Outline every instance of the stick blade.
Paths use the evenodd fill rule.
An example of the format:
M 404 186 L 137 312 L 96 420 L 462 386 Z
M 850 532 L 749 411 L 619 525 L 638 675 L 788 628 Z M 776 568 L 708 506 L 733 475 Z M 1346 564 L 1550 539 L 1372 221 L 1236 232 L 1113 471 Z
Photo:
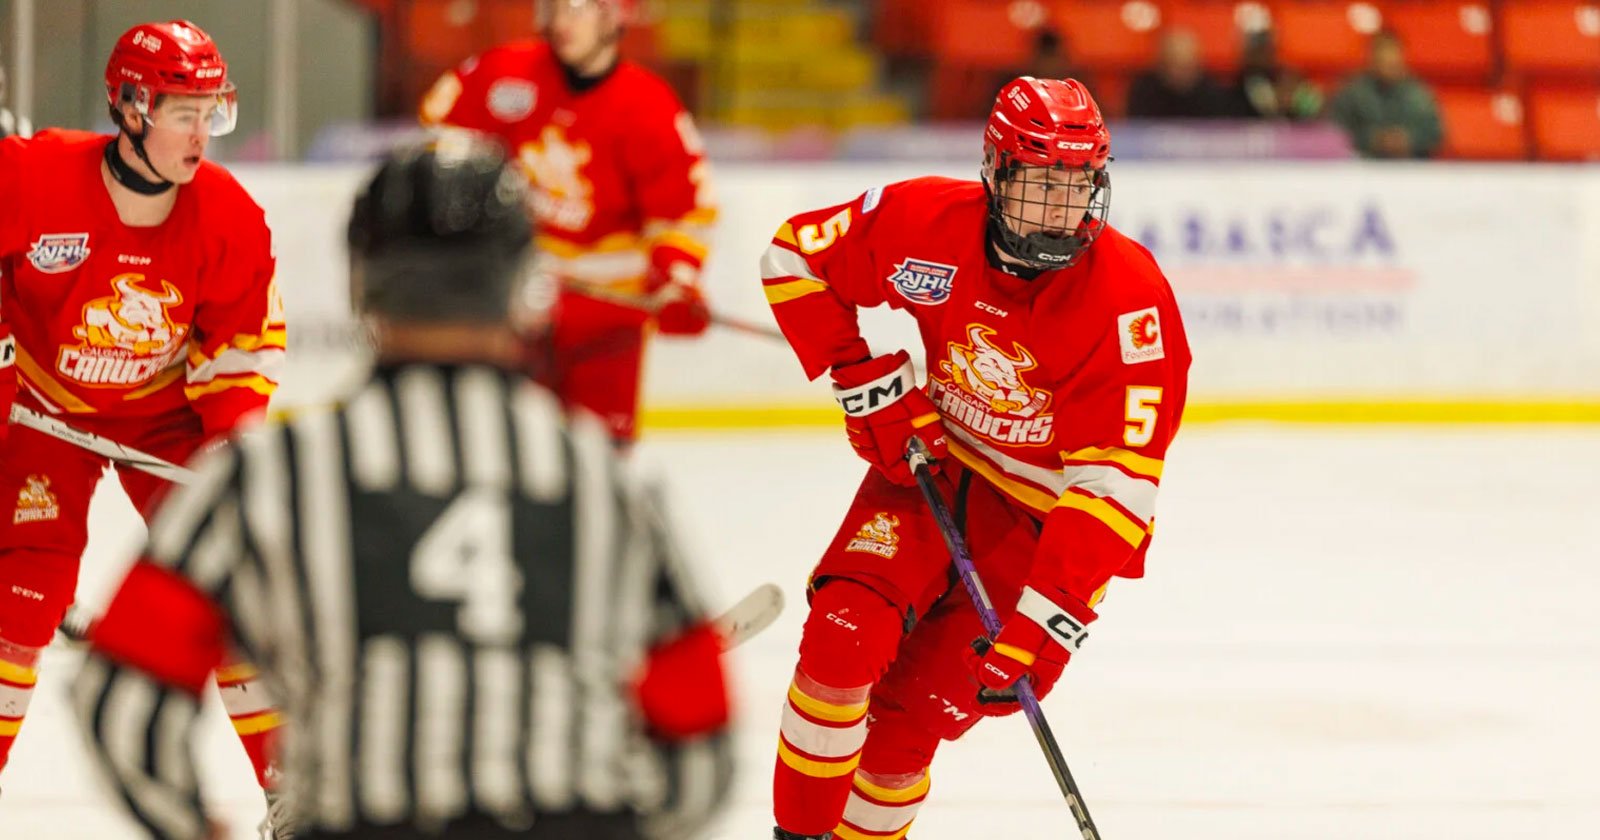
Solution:
M 781 588 L 772 583 L 765 583 L 758 587 L 713 621 L 724 639 L 724 650 L 735 648 L 771 625 L 781 615 L 784 605 L 784 597 Z

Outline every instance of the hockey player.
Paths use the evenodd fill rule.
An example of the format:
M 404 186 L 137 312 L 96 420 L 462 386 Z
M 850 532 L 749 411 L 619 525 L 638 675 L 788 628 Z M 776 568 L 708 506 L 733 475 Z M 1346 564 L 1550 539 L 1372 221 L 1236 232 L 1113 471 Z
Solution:
M 304 839 L 625 840 L 704 837 L 703 825 L 731 781 L 720 643 L 670 546 L 624 480 L 606 428 L 591 415 L 567 420 L 551 392 L 523 378 L 510 308 L 540 297 L 522 294 L 531 253 L 525 182 L 489 140 L 448 139 L 390 155 L 358 200 L 349 227 L 355 305 L 375 329 L 378 369 L 340 409 L 302 411 L 289 422 L 257 428 L 194 464 L 200 478 L 171 495 L 151 527 L 152 540 L 92 633 L 93 653 L 75 687 L 75 702 L 111 775 L 140 820 L 160 838 L 197 838 L 206 828 L 189 744 L 200 684 L 220 653 L 229 623 L 282 691 L 291 724 L 283 734 L 283 775 Z
M 1150 253 L 1108 224 L 1110 138 L 1097 106 L 1081 83 L 1023 77 L 1002 88 L 986 127 L 982 183 L 926 177 L 871 189 L 850 203 L 797 215 L 781 227 L 761 263 L 765 293 L 810 378 L 830 373 L 852 446 L 872 465 L 841 527 L 810 578 L 811 602 L 783 720 L 774 786 L 776 838 L 901 838 L 929 790 L 928 767 L 940 741 L 958 738 L 984 717 L 1018 710 L 1011 686 L 1024 676 L 1045 694 L 1084 638 L 1109 578 L 1142 576 L 1164 455 L 1182 417 L 1190 355 L 1172 292 Z M 937 478 L 1004 626 L 992 645 L 951 566 L 948 554 L 904 457 L 911 438 L 921 438 L 943 466 Z M 888 303 L 918 320 L 929 378 L 919 389 L 906 350 L 873 353 L 857 329 L 856 309 Z
M 136 25 L 118 39 L 105 70 L 105 90 L 116 136 L 55 130 L 0 142 L 0 313 L 15 342 L 4 347 L 20 385 L 17 404 L 180 464 L 199 447 L 265 411 L 285 349 L 285 331 L 273 284 L 274 260 L 263 212 L 227 172 L 204 158 L 210 138 L 234 128 L 236 93 L 214 41 L 191 22 L 171 21 Z M 0 519 L 0 766 L 4 765 L 33 693 L 39 656 L 73 600 L 91 496 L 108 462 L 82 448 L 19 426 L 0 445 L 0 497 L 14 508 Z M 260 780 L 266 784 L 269 737 L 279 718 L 246 665 L 218 672 L 223 697 Z M 166 483 L 142 472 L 118 468 L 118 477 L 137 510 L 146 514 Z
M 702 144 L 690 115 L 663 81 L 619 55 L 619 41 L 635 0 L 540 0 L 543 41 L 511 43 L 491 49 L 441 77 L 421 105 L 424 124 L 445 123 L 487 132 L 499 138 L 530 178 L 542 257 L 562 283 L 551 352 L 534 352 L 535 377 L 550 384 L 566 402 L 588 408 L 606 420 L 619 444 L 634 440 L 645 341 L 652 328 L 668 335 L 699 335 L 709 326 L 709 315 L 699 283 L 709 225 L 715 220 Z

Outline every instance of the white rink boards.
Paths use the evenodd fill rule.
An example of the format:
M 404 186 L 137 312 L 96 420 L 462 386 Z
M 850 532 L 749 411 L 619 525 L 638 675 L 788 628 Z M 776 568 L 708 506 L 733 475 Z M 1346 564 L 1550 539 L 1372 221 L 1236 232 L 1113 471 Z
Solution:
M 1600 825 L 1600 721 L 1600 626 L 1591 619 L 1600 585 L 1600 427 L 1260 427 L 1211 425 L 1186 429 L 1169 461 L 1148 579 L 1114 583 L 1091 640 L 1045 708 L 1107 840 L 1401 840 L 1583 837 Z M 760 582 L 774 580 L 788 590 L 790 612 L 736 653 L 741 778 L 725 820 L 709 840 L 753 840 L 770 836 L 769 787 L 778 715 L 803 614 L 801 582 L 838 523 L 862 468 L 841 438 L 820 432 L 791 435 L 654 436 L 638 454 L 645 466 L 667 478 L 686 540 L 702 562 L 715 604 L 729 603 Z M 1023 720 L 985 721 L 972 741 L 947 746 L 933 767 L 933 792 L 911 837 L 922 840 L 1076 837 L 1071 821 Z M 0 838 L 99 839 L 137 836 L 93 783 L 64 705 L 64 685 L 76 664 L 68 652 L 52 652 L 0 795 Z M 202 745 L 210 792 L 240 838 L 252 837 L 262 806 L 242 754 L 214 702 Z M 94 538 L 80 588 L 85 602 L 100 603 L 117 574 L 113 556 L 138 530 L 128 505 L 114 490 L 95 499 Z

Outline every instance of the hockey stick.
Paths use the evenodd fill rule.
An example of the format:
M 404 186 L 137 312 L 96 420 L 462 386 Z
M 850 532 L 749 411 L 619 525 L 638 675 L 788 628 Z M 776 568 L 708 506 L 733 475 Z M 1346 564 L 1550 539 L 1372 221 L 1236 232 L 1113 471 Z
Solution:
M 734 649 L 770 626 L 781 615 L 784 605 L 782 590 L 775 584 L 765 582 L 711 621 L 723 639 L 723 652 Z M 58 629 L 69 641 L 82 642 L 86 640 L 92 619 L 86 612 L 74 606 L 69 608 L 66 617 Z
M 185 467 L 95 434 L 78 429 L 56 418 L 44 415 L 15 403 L 10 410 L 10 423 L 29 428 L 115 461 L 167 480 L 182 483 L 191 479 L 194 473 Z
M 661 305 L 647 296 L 618 292 L 596 284 L 569 279 L 562 281 L 562 287 L 579 295 L 612 304 L 653 314 L 660 310 Z M 713 325 L 764 338 L 788 342 L 782 332 L 772 327 L 718 313 L 712 313 L 709 320 Z
M 906 457 L 911 466 L 920 490 L 935 519 L 950 555 L 987 634 L 991 640 L 1000 633 L 1000 622 L 950 513 L 936 487 L 929 466 L 932 458 L 920 438 L 912 437 Z M 1084 840 L 1099 840 L 1098 830 L 1089 814 L 1059 746 L 1043 714 L 1031 682 L 1023 678 L 1014 684 L 1013 689 L 1062 793 L 1071 809 Z

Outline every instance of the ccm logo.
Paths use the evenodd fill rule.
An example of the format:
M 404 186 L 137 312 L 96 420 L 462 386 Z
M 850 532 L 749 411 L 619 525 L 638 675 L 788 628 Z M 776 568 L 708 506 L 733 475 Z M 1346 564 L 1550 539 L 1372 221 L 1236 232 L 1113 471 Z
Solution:
M 1094 149 L 1094 144 L 1088 142 L 1058 141 L 1058 148 L 1063 149 L 1077 151 L 1088 151 Z
M 1088 634 L 1084 626 L 1066 614 L 1058 613 L 1050 618 L 1046 623 L 1046 627 L 1063 641 L 1064 646 L 1076 652 L 1087 638 Z
M 905 382 L 897 377 L 883 384 L 881 380 L 839 395 L 838 401 L 848 415 L 855 416 L 870 414 L 905 396 Z

